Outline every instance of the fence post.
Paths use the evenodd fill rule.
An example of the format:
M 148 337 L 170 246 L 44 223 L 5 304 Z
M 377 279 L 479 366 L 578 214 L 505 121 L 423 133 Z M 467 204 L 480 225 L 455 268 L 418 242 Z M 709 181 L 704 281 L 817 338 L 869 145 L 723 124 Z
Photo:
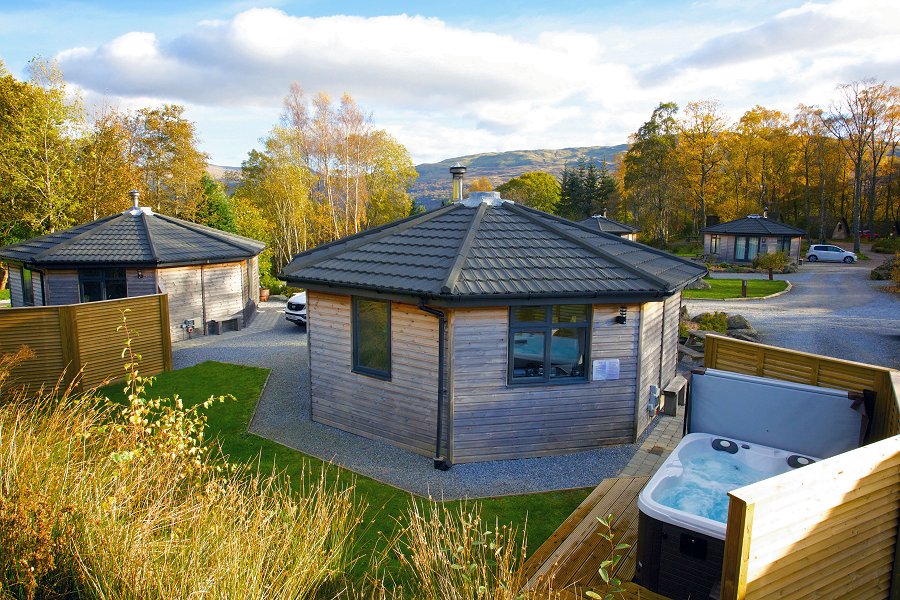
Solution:
M 65 374 L 64 381 L 69 385 L 79 373 L 82 367 L 80 356 L 77 323 L 77 305 L 64 305 L 58 307 L 59 313 L 60 337 L 63 359 L 65 366 Z M 81 380 L 72 388 L 76 391 L 81 391 Z
M 170 319 L 168 307 L 168 298 L 167 294 L 163 293 L 158 295 L 159 301 L 159 322 L 162 346 L 164 370 L 171 371 L 173 367 L 170 324 Z
M 743 279 L 741 281 L 741 297 L 747 297 L 747 280 Z

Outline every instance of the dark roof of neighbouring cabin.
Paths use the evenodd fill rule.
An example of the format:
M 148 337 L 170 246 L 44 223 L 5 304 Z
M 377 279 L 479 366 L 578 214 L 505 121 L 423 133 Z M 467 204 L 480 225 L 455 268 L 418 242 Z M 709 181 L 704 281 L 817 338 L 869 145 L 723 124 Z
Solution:
M 515 299 L 619 297 L 657 298 L 668 294 L 706 273 L 705 267 L 658 250 L 530 208 L 499 199 L 499 194 L 483 193 L 462 201 L 324 245 L 296 256 L 280 274 L 286 281 L 309 287 L 375 291 L 451 302 Z
M 255 240 L 179 219 L 154 213 L 149 208 L 132 208 L 123 212 L 66 230 L 42 236 L 0 248 L 0 258 L 40 266 L 86 265 L 181 265 L 217 263 L 249 258 L 257 255 L 265 248 L 265 244 Z
M 638 233 L 639 229 L 601 215 L 596 215 L 578 222 L 581 225 L 589 227 L 595 227 L 601 231 L 618 235 L 622 235 Z
M 726 222 L 707 227 L 702 230 L 703 233 L 748 234 L 775 235 L 791 236 L 794 237 L 807 235 L 805 230 L 768 219 L 759 215 L 749 215 L 746 217 Z

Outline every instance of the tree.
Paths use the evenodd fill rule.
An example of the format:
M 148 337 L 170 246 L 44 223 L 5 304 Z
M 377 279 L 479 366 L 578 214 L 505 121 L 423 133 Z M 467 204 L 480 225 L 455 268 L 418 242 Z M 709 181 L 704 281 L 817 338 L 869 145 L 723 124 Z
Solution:
M 787 255 L 781 251 L 777 251 L 779 252 L 759 254 L 753 259 L 753 268 L 764 269 L 768 271 L 768 279 L 773 281 L 773 270 L 783 271 L 789 263 Z
M 631 145 L 624 158 L 624 174 L 625 192 L 633 202 L 639 216 L 639 220 L 644 228 L 652 231 L 658 245 L 665 245 L 670 235 L 673 213 L 678 205 L 679 191 L 676 179 L 678 171 L 676 152 L 677 136 L 677 124 L 675 117 L 678 107 L 674 102 L 659 104 L 650 117 L 631 138 Z
M 365 175 L 364 185 L 368 202 L 363 207 L 365 218 L 361 225 L 366 228 L 378 226 L 409 215 L 413 209 L 413 202 L 407 191 L 418 176 L 408 152 L 406 148 L 384 130 L 371 132 L 368 139 L 366 160 L 364 165 Z
M 721 173 L 718 168 L 725 156 L 723 146 L 724 136 L 727 129 L 727 121 L 721 113 L 718 102 L 709 100 L 687 103 L 682 119 L 678 120 L 678 152 L 681 162 L 686 188 L 697 205 L 698 218 L 693 219 L 693 233 L 697 234 L 706 224 L 707 208 L 711 197 L 717 188 Z
M 467 195 L 473 192 L 489 192 L 494 190 L 494 187 L 490 179 L 485 176 L 481 176 L 473 180 L 468 187 L 467 191 Z
M 551 174 L 543 172 L 528 172 L 512 179 L 497 187 L 496 191 L 500 192 L 502 197 L 545 212 L 554 213 L 560 200 L 560 183 Z
M 237 232 L 233 207 L 222 186 L 208 174 L 204 173 L 201 177 L 201 183 L 203 190 L 203 198 L 197 210 L 197 222 L 224 231 L 235 233 Z
M 856 81 L 839 86 L 840 99 L 834 102 L 827 113 L 823 113 L 822 123 L 839 142 L 853 165 L 854 175 L 852 218 L 852 232 L 855 252 L 860 252 L 860 219 L 863 170 L 863 164 L 870 141 L 875 129 L 875 112 L 873 105 L 875 101 L 874 83 L 871 79 L 862 82 Z

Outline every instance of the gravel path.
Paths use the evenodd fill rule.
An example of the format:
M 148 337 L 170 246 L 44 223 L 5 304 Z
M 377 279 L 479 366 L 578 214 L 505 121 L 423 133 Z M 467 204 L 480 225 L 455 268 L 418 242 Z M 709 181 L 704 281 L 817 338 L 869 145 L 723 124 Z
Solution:
M 413 493 L 438 499 L 472 498 L 548 491 L 597 485 L 602 479 L 616 476 L 629 461 L 651 429 L 635 444 L 610 447 L 563 456 L 455 465 L 447 472 L 435 471 L 432 459 L 379 442 L 314 423 L 309 418 L 308 355 L 304 330 L 286 321 L 283 316 L 284 303 L 269 302 L 262 305 L 250 328 L 173 344 L 174 369 L 182 368 L 210 360 L 271 368 L 271 374 L 249 429 L 253 433 Z
M 900 369 L 900 296 L 884 291 L 889 282 L 872 281 L 868 279 L 870 271 L 889 256 L 866 252 L 873 259 L 849 265 L 841 263 L 804 263 L 797 273 L 775 276 L 792 281 L 793 289 L 788 293 L 769 300 L 723 301 L 684 301 L 690 314 L 717 310 L 745 316 L 760 333 L 762 343 L 840 358 Z M 713 277 L 755 279 L 766 275 L 714 273 Z

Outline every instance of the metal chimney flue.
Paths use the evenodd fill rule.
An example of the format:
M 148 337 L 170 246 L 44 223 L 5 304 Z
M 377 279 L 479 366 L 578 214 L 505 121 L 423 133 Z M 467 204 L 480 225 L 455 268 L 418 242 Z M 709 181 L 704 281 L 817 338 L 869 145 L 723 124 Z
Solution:
M 453 184 L 451 202 L 457 202 L 463 200 L 463 177 L 467 170 L 467 168 L 456 162 L 449 170 L 453 178 Z
M 140 192 L 135 189 L 128 192 L 133 204 L 133 208 L 139 208 L 139 200 Z

